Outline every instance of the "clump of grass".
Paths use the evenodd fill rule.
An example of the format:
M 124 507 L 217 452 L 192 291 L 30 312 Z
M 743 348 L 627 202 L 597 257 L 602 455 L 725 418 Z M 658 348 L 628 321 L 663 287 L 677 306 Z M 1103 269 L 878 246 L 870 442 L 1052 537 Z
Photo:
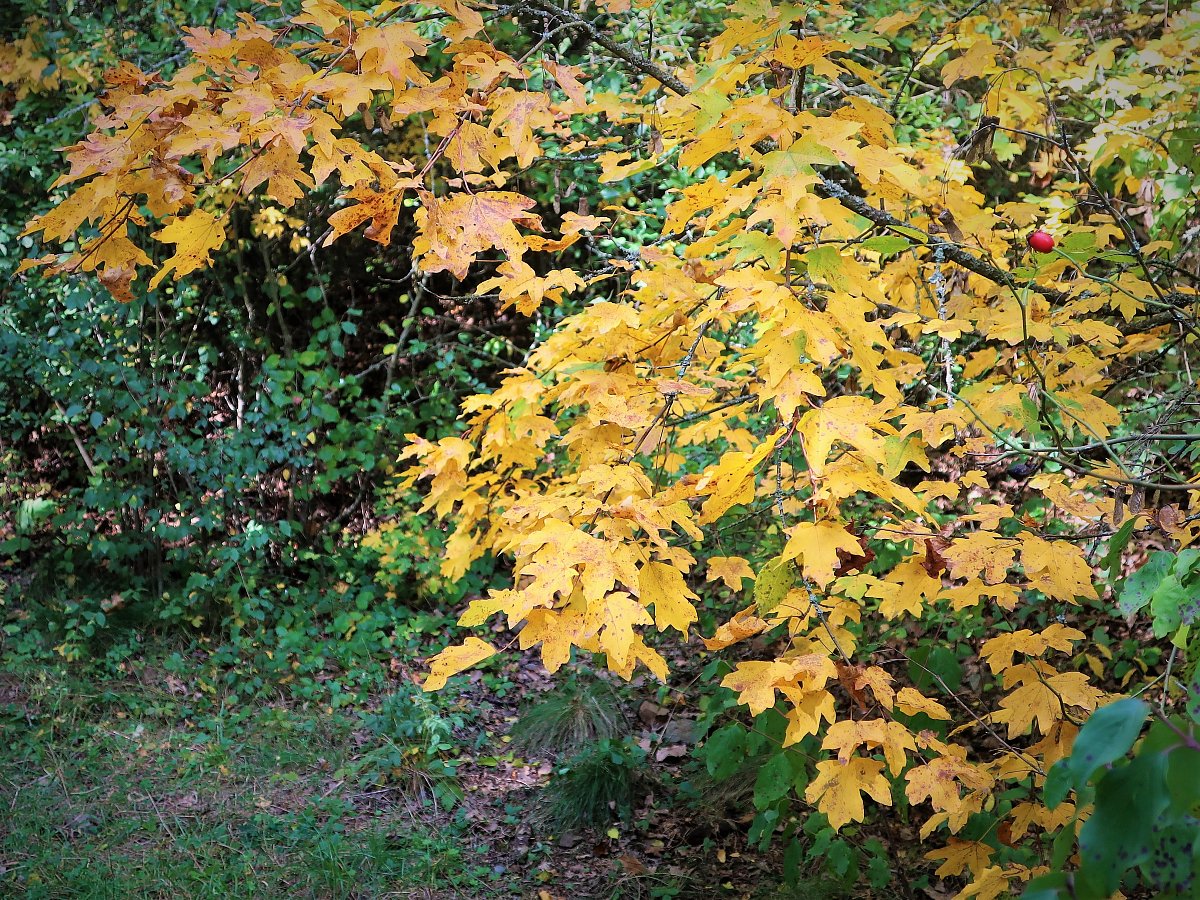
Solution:
M 620 737 L 626 732 L 627 726 L 619 699 L 607 683 L 599 681 L 585 686 L 572 685 L 552 692 L 522 714 L 512 729 L 513 745 L 523 751 L 549 751 L 557 755 L 578 753 L 591 744 Z
M 726 778 L 716 780 L 702 768 L 680 787 L 680 800 L 687 808 L 689 826 L 684 834 L 686 842 L 697 845 L 705 840 L 744 830 L 746 820 L 754 814 L 754 787 L 758 772 L 750 767 L 744 766 Z
M 568 760 L 557 772 L 547 789 L 548 795 L 545 807 L 545 816 L 550 825 L 560 830 L 603 825 L 615 819 L 630 818 L 640 790 L 650 778 L 643 750 L 632 743 L 605 738 L 585 747 Z

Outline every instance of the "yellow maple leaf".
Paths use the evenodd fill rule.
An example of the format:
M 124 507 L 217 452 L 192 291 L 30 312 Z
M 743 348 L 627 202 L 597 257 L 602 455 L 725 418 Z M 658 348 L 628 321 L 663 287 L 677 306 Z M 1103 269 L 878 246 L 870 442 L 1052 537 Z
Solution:
M 997 48 L 990 39 L 979 35 L 973 35 L 968 43 L 966 52 L 946 63 L 942 69 L 943 84 L 948 87 L 958 80 L 978 76 L 984 73 L 986 69 L 994 64 L 997 53 Z
M 981 575 L 985 584 L 993 585 L 1004 581 L 1009 567 L 1015 562 L 1016 543 L 993 533 L 980 531 L 957 539 L 941 551 L 954 578 L 974 578 Z
M 261 183 L 267 182 L 267 194 L 286 208 L 292 206 L 295 201 L 303 197 L 306 189 L 312 188 L 314 183 L 310 176 L 301 170 L 297 151 L 280 140 L 275 140 L 270 146 L 250 160 L 243 169 L 242 194 L 248 194 Z
M 775 695 L 777 683 L 791 676 L 793 669 L 789 664 L 777 661 L 750 661 L 738 663 L 736 669 L 725 676 L 720 685 L 739 693 L 738 702 L 747 706 L 754 716 L 775 705 Z
M 918 804 L 928 799 L 935 810 L 949 813 L 950 822 L 965 822 L 970 806 L 964 802 L 961 792 L 962 786 L 974 790 L 988 790 L 995 781 L 984 770 L 952 754 L 947 754 L 938 757 L 923 765 L 915 766 L 905 774 L 905 795 L 911 804 Z
M 519 258 L 527 247 L 517 226 L 543 231 L 540 217 L 529 212 L 535 205 L 535 201 L 515 193 L 500 191 L 481 191 L 473 194 L 459 193 L 443 199 L 423 190 L 418 190 L 422 205 L 417 211 L 418 234 L 413 243 L 414 249 L 420 257 L 422 268 L 428 272 L 450 271 L 458 280 L 464 278 L 476 255 L 484 250 L 494 248 L 504 251 L 512 259 Z
M 811 471 L 818 477 L 822 474 L 834 443 L 840 441 L 847 443 L 863 452 L 868 458 L 881 462 L 886 458 L 885 444 L 875 429 L 889 411 L 882 405 L 876 405 L 869 397 L 855 396 L 835 397 L 818 409 L 811 410 L 804 414 L 797 429 L 804 441 L 804 452 Z
M 865 792 L 882 805 L 892 806 L 892 800 L 889 781 L 882 773 L 884 763 L 878 760 L 855 757 L 844 762 L 839 760 L 825 761 L 817 763 L 817 775 L 806 789 L 805 798 L 827 816 L 830 826 L 836 831 L 849 822 L 861 821 L 866 817 L 862 796 Z
M 925 714 L 936 720 L 950 720 L 951 716 L 945 708 L 940 703 L 925 697 L 912 687 L 904 687 L 896 694 L 895 705 L 901 712 L 907 715 Z
M 1058 623 L 1053 623 L 1040 632 L 1023 629 L 991 638 L 984 642 L 980 651 L 981 658 L 987 661 L 993 675 L 1011 668 L 1015 653 L 1038 658 L 1048 649 L 1055 649 L 1069 654 L 1072 650 L 1073 643 L 1085 638 L 1085 634 L 1077 629 Z
M 698 523 L 702 525 L 715 521 L 732 506 L 749 502 L 754 496 L 755 470 L 770 453 L 774 443 L 767 440 L 750 451 L 734 450 L 724 453 L 716 466 L 710 467 L 696 484 L 696 492 L 709 495 L 702 505 Z
M 639 593 L 642 604 L 653 604 L 655 623 L 660 632 L 671 626 L 686 636 L 689 625 L 698 618 L 695 608 L 688 599 L 699 599 L 685 584 L 681 572 L 676 567 L 656 562 L 648 562 L 639 571 Z
M 332 230 L 324 245 L 329 244 L 368 220 L 372 222 L 365 231 L 366 238 L 385 245 L 390 242 L 391 232 L 396 223 L 402 198 L 402 192 L 397 190 L 377 191 L 365 183 L 359 183 L 344 195 L 349 199 L 357 201 L 354 205 L 335 211 L 327 220 Z
M 600 634 L 599 646 L 607 655 L 618 671 L 630 668 L 634 660 L 636 646 L 643 645 L 641 638 L 634 630 L 634 625 L 649 624 L 653 621 L 642 605 L 625 592 L 614 592 L 603 599 L 599 615 L 603 622 L 603 629 Z
M 1049 674 L 1045 671 L 1048 667 L 1035 667 L 1029 664 L 1013 666 L 1006 673 L 1006 685 L 1014 682 L 1020 685 L 1002 699 L 999 710 L 992 714 L 992 721 L 1008 724 L 1008 738 L 1031 732 L 1035 724 L 1042 735 L 1049 733 L 1057 723 L 1067 718 L 1069 707 L 1078 707 L 1086 711 L 1094 710 L 1104 696 L 1104 692 L 1090 685 L 1086 672 L 1072 672 Z
M 1022 534 L 1021 561 L 1031 586 L 1054 598 L 1077 605 L 1079 597 L 1093 598 L 1097 596 L 1092 577 L 1092 570 L 1085 557 L 1083 549 L 1067 541 L 1049 541 L 1032 534 Z
M 900 775 L 907 762 L 907 751 L 916 750 L 916 743 L 910 731 L 898 722 L 879 719 L 865 720 L 842 720 L 830 725 L 821 748 L 838 750 L 838 759 L 845 762 L 859 746 L 863 745 L 870 749 L 882 749 L 889 770 L 895 775 Z
M 783 745 L 788 746 L 799 742 L 808 736 L 817 734 L 823 721 L 834 722 L 836 718 L 835 700 L 832 694 L 827 689 L 803 693 L 800 697 L 789 695 L 790 706 L 785 715 L 788 723 Z
M 203 209 L 195 209 L 185 217 L 173 217 L 164 228 L 152 235 L 159 242 L 176 244 L 175 253 L 164 262 L 162 267 L 150 282 L 149 287 L 153 290 L 173 270 L 175 280 L 211 263 L 211 253 L 225 243 L 225 231 L 220 219 Z
M 754 615 L 756 607 L 752 606 L 738 612 L 727 622 L 719 626 L 711 639 L 703 639 L 706 648 L 711 651 L 723 649 L 746 638 L 765 631 L 770 627 L 770 623 Z
M 435 691 L 444 687 L 449 677 L 459 673 L 489 658 L 497 652 L 493 646 L 477 637 L 470 636 L 461 644 L 448 647 L 430 660 L 430 672 L 423 685 L 423 691 Z
M 942 586 L 941 580 L 930 576 L 922 564 L 922 558 L 914 557 L 898 565 L 882 580 L 875 583 L 868 591 L 868 595 L 881 598 L 880 612 L 885 618 L 895 619 L 905 612 L 920 619 L 926 605 L 936 598 Z
M 838 550 L 853 555 L 862 554 L 862 549 L 859 540 L 841 525 L 830 521 L 816 522 L 801 522 L 794 526 L 780 558 L 786 561 L 794 559 L 801 561 L 804 576 L 822 589 L 833 580 L 835 571 L 839 564 Z
M 939 876 L 958 876 L 968 869 L 975 874 L 979 874 L 986 869 L 995 849 L 986 843 L 978 841 L 967 841 L 956 838 L 950 838 L 946 846 L 926 853 L 925 858 L 935 860 L 941 859 L 943 862 L 934 873 Z
M 955 897 L 955 900 L 966 900 L 973 897 L 979 900 L 994 900 L 1001 897 L 1010 895 L 1009 883 L 1011 879 L 998 867 L 990 867 L 985 869 Z
M 722 580 L 731 590 L 736 592 L 741 590 L 744 579 L 753 578 L 754 574 L 748 563 L 744 558 L 736 556 L 726 557 L 714 556 L 708 558 L 706 566 L 706 581 Z
M 892 709 L 895 698 L 895 691 L 891 686 L 894 679 L 892 675 L 885 670 L 877 666 L 869 666 L 858 675 L 854 685 L 856 690 L 860 690 L 864 687 L 869 686 L 877 702 L 886 709 Z

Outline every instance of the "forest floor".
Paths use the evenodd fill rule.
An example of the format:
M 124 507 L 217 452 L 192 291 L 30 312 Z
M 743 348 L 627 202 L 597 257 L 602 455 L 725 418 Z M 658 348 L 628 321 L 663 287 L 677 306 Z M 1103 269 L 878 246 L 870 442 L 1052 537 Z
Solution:
M 433 758 L 399 746 L 376 723 L 388 690 L 336 707 L 283 695 L 239 703 L 170 674 L 188 648 L 149 645 L 104 678 L 81 665 L 23 666 L 0 672 L 0 894 L 33 897 L 533 898 L 830 897 L 842 895 L 817 882 L 780 889 L 779 860 L 747 849 L 744 823 L 716 800 L 706 810 L 670 802 L 671 786 L 684 777 L 685 738 L 678 717 L 648 698 L 627 711 L 655 776 L 638 796 L 631 816 L 595 827 L 563 828 L 544 813 L 559 761 L 552 750 L 516 753 L 507 733 L 529 698 L 552 687 L 541 669 L 516 661 L 485 680 L 476 673 L 438 713 L 452 739 Z M 387 676 L 397 687 L 412 674 L 395 666 Z

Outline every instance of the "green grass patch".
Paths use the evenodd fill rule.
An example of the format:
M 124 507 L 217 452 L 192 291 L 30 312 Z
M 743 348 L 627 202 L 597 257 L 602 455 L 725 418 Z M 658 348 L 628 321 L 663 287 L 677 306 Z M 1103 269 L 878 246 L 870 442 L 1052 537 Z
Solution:
M 464 827 L 443 810 L 438 816 L 401 785 L 379 787 L 352 776 L 355 762 L 371 750 L 373 735 L 355 710 L 259 701 L 198 714 L 191 690 L 173 682 L 131 678 L 122 681 L 85 678 L 75 668 L 0 673 L 0 893 L 5 896 L 115 898 L 140 897 L 369 897 L 423 890 L 437 895 L 483 897 L 506 893 L 509 886 L 488 881 L 491 870 L 483 856 L 464 839 Z

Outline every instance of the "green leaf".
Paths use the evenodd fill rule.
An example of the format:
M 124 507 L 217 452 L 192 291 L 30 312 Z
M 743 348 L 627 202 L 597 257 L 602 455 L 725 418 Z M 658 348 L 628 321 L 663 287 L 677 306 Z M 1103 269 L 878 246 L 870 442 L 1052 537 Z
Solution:
M 762 810 L 786 795 L 793 784 L 794 776 L 790 755 L 785 752 L 779 752 L 772 755 L 758 771 L 754 791 L 754 804 L 756 809 Z
M 1181 816 L 1190 816 L 1200 809 L 1200 765 L 1197 765 L 1196 752 L 1181 743 L 1167 754 L 1168 758 L 1166 781 L 1167 788 L 1170 798 L 1170 810 L 1174 817 Z
M 1061 829 L 1054 839 L 1052 846 L 1051 863 L 1051 869 L 1061 869 L 1065 864 L 1068 858 L 1073 854 L 1075 847 L 1075 838 L 1076 832 L 1074 827 L 1075 817 L 1072 817 L 1071 821 Z
M 1141 867 L 1147 884 L 1168 896 L 1195 896 L 1195 892 L 1189 889 L 1196 873 L 1195 855 L 1200 831 L 1193 821 L 1158 822 L 1150 838 L 1150 860 Z
M 1127 579 L 1121 587 L 1118 605 L 1123 615 L 1130 616 L 1138 612 L 1149 603 L 1155 590 L 1166 575 L 1174 561 L 1174 554 L 1164 551 L 1156 551 L 1141 568 Z
M 714 732 L 703 745 L 702 752 L 709 775 L 719 782 L 728 778 L 741 767 L 745 756 L 745 729 L 740 725 L 735 723 L 726 726 Z
M 33 529 L 37 523 L 44 520 L 52 515 L 56 508 L 54 501 L 44 498 L 22 500 L 18 507 L 16 521 L 17 529 L 19 533 L 27 532 Z
M 865 249 L 877 252 L 884 256 L 888 256 L 912 247 L 912 242 L 906 238 L 893 235 L 878 235 L 864 241 L 861 246 Z
M 1101 563 L 1108 570 L 1110 581 L 1116 583 L 1119 579 L 1121 557 L 1133 533 L 1138 517 L 1130 517 L 1118 530 L 1112 537 L 1109 543 L 1108 550 Z
M 1107 897 L 1117 890 L 1125 873 L 1149 858 L 1151 832 L 1169 801 L 1165 781 L 1166 755 L 1162 753 L 1142 753 L 1126 766 L 1107 771 L 1097 785 L 1093 812 L 1080 831 L 1079 840 L 1081 863 L 1079 885 Z
M 1185 701 L 1185 710 L 1187 714 L 1194 723 L 1200 724 L 1200 667 L 1197 667 L 1188 683 Z
M 1151 596 L 1150 608 L 1154 637 L 1163 637 L 1177 630 L 1181 623 L 1180 606 L 1189 599 L 1189 591 L 1182 584 L 1176 575 L 1172 573 L 1163 578 Z
M 1056 872 L 1038 877 L 1030 882 L 1021 896 L 1021 900 L 1065 900 L 1071 896 L 1069 889 L 1069 881 L 1066 873 Z
M 1139 735 L 1150 708 L 1148 704 L 1135 698 L 1125 698 L 1098 709 L 1091 715 L 1077 736 L 1068 762 L 1075 785 L 1081 785 L 1087 783 L 1096 770 L 1126 755 Z
M 764 564 L 757 576 L 754 587 L 754 600 L 759 616 L 772 612 L 786 596 L 794 584 L 794 573 L 791 561 L 776 557 Z
M 1043 799 L 1048 809 L 1053 810 L 1061 803 L 1075 786 L 1074 773 L 1070 767 L 1068 758 L 1059 761 L 1052 766 L 1047 773 L 1043 789 Z

